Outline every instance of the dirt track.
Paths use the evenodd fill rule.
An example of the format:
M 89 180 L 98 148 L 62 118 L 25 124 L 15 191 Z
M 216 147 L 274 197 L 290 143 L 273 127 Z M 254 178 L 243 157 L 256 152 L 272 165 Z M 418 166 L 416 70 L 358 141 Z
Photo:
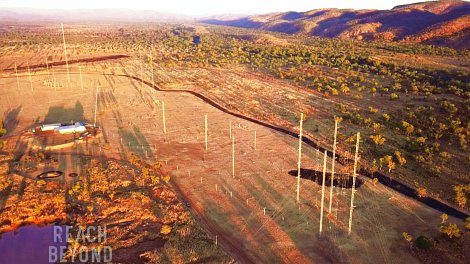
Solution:
M 225 251 L 229 253 L 232 257 L 238 261 L 238 262 L 248 264 L 255 263 L 245 252 L 239 245 L 232 240 L 230 234 L 226 233 L 225 231 L 215 224 L 213 224 L 203 212 L 197 208 L 187 208 L 192 212 L 194 216 L 202 226 L 204 228 L 212 235 L 217 234 L 218 236 L 218 243 L 221 244 Z M 187 197 L 177 184 L 172 183 L 171 185 L 177 193 L 180 199 L 184 201 L 189 202 L 189 204 L 195 203 Z
M 86 58 L 76 59 L 69 60 L 68 63 L 69 65 L 79 63 L 89 63 L 102 61 L 113 60 L 130 57 L 129 55 L 119 54 L 115 55 L 103 56 Z M 53 66 L 61 66 L 66 65 L 66 61 L 54 61 L 56 62 L 51 62 L 46 65 L 46 63 L 42 64 L 29 65 L 29 69 L 39 69 L 48 67 Z M 28 68 L 27 66 L 20 66 L 16 68 L 18 69 L 16 70 L 27 70 Z M 16 69 L 12 68 L 6 68 L 5 71 L 13 71 Z

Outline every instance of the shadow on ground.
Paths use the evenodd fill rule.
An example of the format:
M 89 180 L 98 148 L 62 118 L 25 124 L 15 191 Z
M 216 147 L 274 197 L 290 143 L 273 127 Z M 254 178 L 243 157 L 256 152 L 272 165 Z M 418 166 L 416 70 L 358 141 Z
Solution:
M 303 179 L 309 179 L 315 182 L 319 185 L 322 185 L 323 172 L 311 169 L 306 169 L 300 168 L 300 177 Z M 347 188 L 351 188 L 353 183 L 353 178 L 351 175 L 342 173 L 336 174 L 335 172 L 333 182 L 333 186 L 338 187 Z M 331 172 L 326 172 L 325 182 L 325 186 L 331 186 Z M 355 188 L 358 188 L 362 186 L 364 182 L 358 178 L 356 178 Z M 291 176 L 297 177 L 297 170 L 292 170 L 287 173 Z
M 70 108 L 66 108 L 62 106 L 53 106 L 49 108 L 48 112 L 45 117 L 44 120 L 45 123 L 62 123 L 74 121 L 85 121 L 83 105 L 78 101 L 77 101 L 74 107 Z
M 20 111 L 21 113 L 22 106 L 18 106 L 17 108 L 12 109 L 5 113 L 3 120 L 4 124 L 4 126 L 7 130 L 8 134 L 12 134 L 10 133 L 15 130 L 19 123 L 18 118 Z

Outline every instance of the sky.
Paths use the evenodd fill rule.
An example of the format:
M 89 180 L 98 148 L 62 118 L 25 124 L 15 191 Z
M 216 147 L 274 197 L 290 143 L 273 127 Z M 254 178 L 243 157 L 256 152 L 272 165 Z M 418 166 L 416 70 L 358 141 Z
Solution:
M 127 8 L 135 10 L 152 10 L 192 16 L 198 16 L 218 14 L 257 14 L 286 11 L 306 11 L 319 8 L 343 8 L 366 9 L 389 9 L 397 5 L 418 2 L 421 0 L 336 0 L 317 1 L 311 0 L 249 0 L 221 1 L 223 0 L 146 0 L 73 0 L 0 0 L 0 7 L 14 8 L 15 7 L 23 7 L 47 9 L 78 9 L 85 8 L 89 9 L 100 8 Z

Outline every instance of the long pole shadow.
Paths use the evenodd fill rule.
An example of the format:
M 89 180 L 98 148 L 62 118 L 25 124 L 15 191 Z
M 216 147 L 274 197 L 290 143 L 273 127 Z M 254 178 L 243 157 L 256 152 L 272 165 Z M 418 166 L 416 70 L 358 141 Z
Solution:
M 352 188 L 353 182 L 353 176 L 349 174 L 341 173 L 335 173 L 333 181 L 333 187 L 340 187 L 348 189 Z M 323 172 L 311 169 L 307 169 L 301 168 L 300 171 L 300 178 L 305 179 L 311 180 L 315 182 L 319 185 L 323 184 L 322 183 Z M 331 172 L 326 172 L 325 186 L 331 186 Z M 355 189 L 360 188 L 364 184 L 363 180 L 356 178 Z M 287 173 L 291 176 L 297 177 L 297 170 L 292 170 Z

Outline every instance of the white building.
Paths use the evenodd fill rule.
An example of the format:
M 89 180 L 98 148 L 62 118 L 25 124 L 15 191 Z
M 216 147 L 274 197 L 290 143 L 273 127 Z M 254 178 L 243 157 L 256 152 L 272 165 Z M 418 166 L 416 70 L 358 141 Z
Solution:
M 57 131 L 61 134 L 64 134 L 80 132 L 85 132 L 86 130 L 84 123 L 80 122 L 76 122 L 73 124 L 69 124 L 61 125 L 53 130 Z
M 62 125 L 59 123 L 55 123 L 53 124 L 46 124 L 41 126 L 41 131 L 47 131 L 54 130 L 60 127 Z

